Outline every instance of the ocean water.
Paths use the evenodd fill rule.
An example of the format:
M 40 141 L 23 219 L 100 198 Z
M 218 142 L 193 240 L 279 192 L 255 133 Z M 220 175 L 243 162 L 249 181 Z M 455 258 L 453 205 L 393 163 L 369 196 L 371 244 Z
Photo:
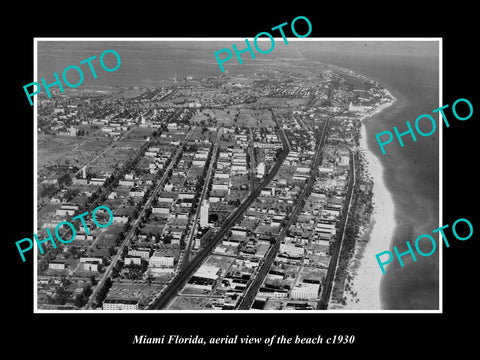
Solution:
M 405 148 L 393 143 L 386 146 L 387 154 L 382 155 L 374 137 L 378 133 L 387 130 L 393 131 L 393 126 L 406 130 L 405 120 L 413 124 L 420 114 L 429 114 L 439 106 L 438 43 L 425 41 L 318 41 L 300 42 L 292 41 L 287 45 L 279 43 L 270 54 L 262 55 L 262 59 L 293 58 L 301 56 L 308 61 L 317 61 L 336 65 L 350 69 L 377 81 L 389 90 L 398 100 L 393 106 L 366 121 L 367 141 L 369 148 L 380 157 L 384 170 L 385 184 L 393 196 L 397 225 L 392 242 L 385 245 L 385 251 L 396 245 L 401 252 L 407 250 L 405 241 L 413 242 L 420 234 L 430 234 L 433 229 L 439 227 L 439 129 L 430 137 L 417 137 L 417 142 L 404 136 Z M 95 66 L 99 79 L 93 79 L 89 72 L 85 72 L 84 83 L 135 86 L 155 86 L 158 80 L 175 76 L 221 74 L 213 53 L 222 48 L 231 47 L 232 41 L 167 42 L 81 41 L 38 42 L 38 79 L 45 76 L 47 83 L 53 82 L 53 72 L 62 73 L 64 68 L 70 65 L 79 65 L 80 61 L 96 55 Z M 383 309 L 439 309 L 439 268 L 437 250 L 431 257 L 419 257 L 414 263 L 408 255 L 403 258 L 405 263 L 403 268 L 393 262 L 388 267 L 381 285 L 381 300 Z M 98 62 L 99 55 L 106 49 L 115 49 L 120 55 L 123 63 L 117 71 L 109 73 L 102 71 Z M 229 66 L 230 71 L 247 73 L 255 70 L 254 61 L 246 61 L 250 66 Z M 75 72 L 68 77 L 71 83 L 76 83 Z M 428 124 L 424 124 L 424 132 L 429 132 Z M 425 245 L 424 252 L 431 249 Z
M 47 83 L 55 81 L 52 73 L 56 72 L 61 77 L 64 69 L 70 65 L 80 66 L 84 73 L 84 79 L 83 84 L 93 85 L 95 84 L 154 87 L 161 79 L 177 77 L 211 75 L 221 73 L 213 54 L 217 50 L 230 46 L 232 42 L 210 42 L 200 41 L 194 42 L 170 41 L 56 41 L 39 41 L 38 46 L 38 80 L 44 77 Z M 118 53 L 121 59 L 121 66 L 115 72 L 105 72 L 98 61 L 102 53 L 108 49 L 113 49 Z M 97 56 L 92 62 L 98 77 L 94 79 L 89 70 L 87 64 L 80 65 L 80 61 L 92 57 Z M 116 65 L 114 54 L 107 54 L 104 58 L 106 65 L 112 68 Z M 71 69 L 68 73 L 68 80 L 74 84 L 80 79 L 75 71 Z

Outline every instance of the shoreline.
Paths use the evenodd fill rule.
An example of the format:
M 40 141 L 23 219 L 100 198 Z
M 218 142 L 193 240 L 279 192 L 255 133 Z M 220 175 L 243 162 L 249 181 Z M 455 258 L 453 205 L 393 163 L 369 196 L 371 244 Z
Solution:
M 365 120 L 370 118 L 393 105 L 398 100 L 388 91 L 384 91 L 393 99 L 382 104 L 369 113 L 363 115 L 358 119 L 361 123 L 360 136 L 360 144 L 358 149 L 362 155 L 366 170 L 366 175 L 373 179 L 373 191 L 372 204 L 374 209 L 368 224 L 361 226 L 356 241 L 353 255 L 348 265 L 344 294 L 345 304 L 333 303 L 331 308 L 347 310 L 383 310 L 380 287 L 383 276 L 376 260 L 375 255 L 390 248 L 396 225 L 394 214 L 394 206 L 392 194 L 388 190 L 384 181 L 384 169 L 378 157 L 368 148 Z

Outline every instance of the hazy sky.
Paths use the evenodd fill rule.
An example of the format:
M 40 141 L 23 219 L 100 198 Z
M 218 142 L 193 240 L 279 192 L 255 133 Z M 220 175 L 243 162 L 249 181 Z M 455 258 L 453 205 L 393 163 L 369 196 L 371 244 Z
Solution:
M 140 83 L 149 82 L 162 77 L 185 73 L 196 74 L 221 74 L 213 52 L 226 48 L 231 49 L 232 57 L 225 65 L 226 70 L 237 68 L 239 64 L 232 49 L 234 42 L 240 51 L 246 48 L 245 40 L 223 39 L 217 40 L 183 41 L 179 40 L 171 41 L 72 41 L 38 41 L 38 79 L 44 77 L 53 81 L 53 73 L 57 72 L 60 77 L 65 68 L 70 65 L 80 66 L 86 72 L 85 83 L 92 82 L 87 65 L 79 62 L 95 55 L 95 68 L 100 70 L 99 77 L 94 83 L 107 82 L 122 83 L 128 78 L 127 84 L 133 79 L 138 79 Z M 355 69 L 361 66 L 375 64 L 382 66 L 390 66 L 394 61 L 403 65 L 413 65 L 428 62 L 428 68 L 438 68 L 439 41 L 337 41 L 313 40 L 309 37 L 306 42 L 296 38 L 288 38 L 288 45 L 281 38 L 275 38 L 275 48 L 269 54 L 261 54 L 255 51 L 256 59 L 265 60 L 280 58 L 301 58 L 299 49 L 305 58 Z M 108 49 L 114 49 L 120 56 L 123 63 L 118 71 L 102 75 L 102 71 L 98 62 L 101 53 Z M 266 36 L 258 46 L 266 51 L 270 46 L 270 40 Z M 115 66 L 116 63 L 112 53 L 105 57 L 106 64 L 110 59 L 110 66 Z M 71 69 L 68 76 L 73 84 L 76 80 L 76 71 Z M 240 56 L 246 61 L 251 60 L 250 54 L 246 52 Z M 221 54 L 222 59 L 227 54 Z

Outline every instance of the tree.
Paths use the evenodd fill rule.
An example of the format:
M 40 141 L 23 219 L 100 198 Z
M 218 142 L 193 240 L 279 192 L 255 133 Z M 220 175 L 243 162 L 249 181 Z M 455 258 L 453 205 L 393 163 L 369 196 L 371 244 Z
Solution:
M 150 216 L 152 212 L 152 208 L 150 206 L 145 212 L 145 217 L 147 220 Z
M 125 258 L 128 253 L 128 248 L 126 247 L 125 246 L 122 250 L 121 258 L 122 260 L 125 259 Z M 118 265 L 118 262 L 117 263 Z
M 150 274 L 149 274 L 146 279 L 148 285 L 150 286 L 152 282 L 153 278 L 154 277 Z
M 82 293 L 81 293 L 77 295 L 74 301 L 74 305 L 78 308 L 82 308 L 87 302 L 88 300 L 86 296 Z
M 67 202 L 72 200 L 79 192 L 79 190 L 77 189 L 68 189 L 66 193 L 65 194 L 65 198 Z
M 149 263 L 147 263 L 149 262 L 143 259 L 141 259 L 141 272 L 143 273 L 147 271 Z
M 62 287 L 64 288 L 68 287 L 71 283 L 71 280 L 67 278 L 64 276 L 62 276 L 61 281 Z
M 66 294 L 65 290 L 63 286 L 59 286 L 58 288 L 57 286 L 56 293 L 59 296 L 64 296 Z
M 91 286 L 89 284 L 85 286 L 82 292 L 83 295 L 87 298 L 91 295 L 93 291 L 92 290 Z
M 109 276 L 105 281 L 104 285 L 101 287 L 97 295 L 96 300 L 97 304 L 101 304 L 106 297 L 110 287 L 112 286 L 113 282 Z
M 60 187 L 69 185 L 72 181 L 70 174 L 66 173 L 62 175 L 57 179 L 57 180 Z
M 60 305 L 66 304 L 65 303 L 66 299 L 68 296 L 68 295 L 63 286 L 59 286 L 56 290 L 55 297 L 54 295 L 55 304 Z
M 166 234 L 162 240 L 164 244 L 170 244 L 173 237 L 171 236 L 173 235 L 167 234 L 167 236 Z
M 113 256 L 115 254 L 115 250 L 113 246 L 112 246 L 108 248 L 109 254 L 111 256 Z
M 41 197 L 46 197 L 53 196 L 59 189 L 54 186 L 56 185 L 50 184 L 46 184 L 48 185 L 44 186 L 40 193 Z

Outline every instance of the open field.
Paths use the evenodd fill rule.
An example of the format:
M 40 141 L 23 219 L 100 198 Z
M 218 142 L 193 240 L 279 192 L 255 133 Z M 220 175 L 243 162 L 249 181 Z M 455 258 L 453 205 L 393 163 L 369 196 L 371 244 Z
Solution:
M 191 310 L 202 310 L 204 307 L 209 301 L 209 299 L 204 297 L 186 297 L 178 296 L 170 306 L 167 310 L 182 310 L 186 309 Z
M 236 260 L 230 257 L 211 255 L 208 259 L 205 263 L 205 264 L 212 265 L 219 267 L 226 270 L 230 268 L 231 264 Z
M 128 299 L 131 298 L 138 298 L 140 303 L 140 307 L 147 305 L 151 299 L 155 296 L 156 293 L 160 292 L 165 285 L 153 284 L 149 285 L 145 283 L 123 282 L 118 282 L 116 281 L 109 290 L 108 295 L 110 297 L 116 297 Z
M 241 127 L 264 128 L 275 128 L 275 123 L 272 118 L 270 110 L 258 109 L 241 109 L 239 114 L 237 118 L 237 126 Z
M 38 169 L 42 169 L 43 166 L 56 164 L 67 165 L 74 165 L 79 167 L 90 160 L 107 146 L 111 143 L 112 139 L 94 138 L 90 139 L 86 138 L 79 138 L 70 136 L 48 135 L 38 134 L 38 146 L 37 159 Z
M 298 107 L 306 105 L 308 101 L 308 99 L 298 98 L 288 98 L 260 97 L 255 104 L 258 105 L 272 107 L 294 107 L 298 108 Z

